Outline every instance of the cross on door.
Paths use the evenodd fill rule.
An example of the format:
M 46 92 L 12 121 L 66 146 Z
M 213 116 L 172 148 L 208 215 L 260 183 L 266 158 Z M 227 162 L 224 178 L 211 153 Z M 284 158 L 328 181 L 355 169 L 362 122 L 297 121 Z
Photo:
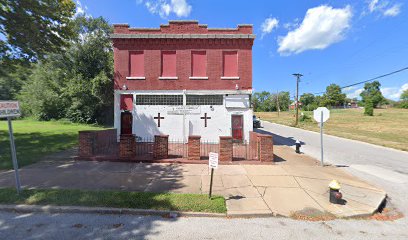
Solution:
M 160 117 L 160 113 L 158 113 L 158 117 L 155 117 L 153 118 L 158 120 L 158 127 L 160 127 L 160 120 L 163 119 L 164 119 L 164 117 Z
M 202 117 L 200 118 L 205 120 L 205 127 L 207 127 L 207 119 L 211 119 L 211 117 L 207 117 L 207 113 L 204 113 L 204 117 Z

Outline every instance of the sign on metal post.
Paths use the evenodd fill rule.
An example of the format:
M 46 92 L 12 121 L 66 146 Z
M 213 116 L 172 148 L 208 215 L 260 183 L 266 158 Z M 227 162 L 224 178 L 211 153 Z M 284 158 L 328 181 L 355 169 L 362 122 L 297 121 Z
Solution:
M 14 169 L 15 173 L 16 189 L 18 194 L 20 193 L 20 189 L 21 189 L 19 176 L 18 171 L 18 165 L 15 146 L 13 131 L 11 118 L 14 117 L 18 117 L 21 115 L 18 101 L 0 101 L 0 118 L 7 118 L 8 122 L 9 133 L 10 141 L 11 155 Z
M 319 123 L 320 128 L 320 132 L 321 150 L 321 165 L 324 166 L 323 153 L 323 125 L 330 117 L 330 111 L 325 107 L 320 107 L 315 110 L 314 109 L 313 115 L 314 119 Z
M 218 153 L 210 152 L 209 155 L 209 168 L 211 168 L 210 188 L 209 191 L 209 197 L 211 200 L 212 191 L 213 179 L 214 169 L 217 169 L 218 167 Z

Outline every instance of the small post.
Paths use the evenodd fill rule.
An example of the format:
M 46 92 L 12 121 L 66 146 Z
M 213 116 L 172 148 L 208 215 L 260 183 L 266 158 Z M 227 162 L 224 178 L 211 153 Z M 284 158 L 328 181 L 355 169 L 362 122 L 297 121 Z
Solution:
M 323 112 L 321 112 L 320 130 L 321 146 L 321 165 L 324 166 L 323 155 L 323 123 L 324 125 L 323 120 Z
M 21 190 L 19 175 L 18 170 L 18 165 L 17 161 L 15 145 L 12 126 L 11 117 L 7 117 L 8 123 L 9 132 L 10 142 L 11 153 L 12 161 L 15 173 L 16 189 L 18 194 L 20 194 Z
M 211 200 L 212 192 L 213 178 L 214 168 L 211 168 L 211 172 L 210 185 L 209 193 L 209 197 Z

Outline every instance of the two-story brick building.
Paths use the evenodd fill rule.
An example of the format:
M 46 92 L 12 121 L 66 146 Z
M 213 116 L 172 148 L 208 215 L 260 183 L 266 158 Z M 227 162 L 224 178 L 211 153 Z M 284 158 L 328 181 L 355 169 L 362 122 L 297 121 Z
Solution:
M 111 36 L 114 48 L 114 94 L 115 98 L 114 115 L 114 126 L 119 130 L 118 134 L 133 134 L 143 138 L 161 134 L 169 135 L 173 139 L 186 139 L 190 135 L 200 135 L 203 140 L 218 141 L 219 136 L 232 136 L 237 140 L 249 140 L 249 131 L 252 131 L 252 110 L 250 104 L 250 97 L 252 93 L 252 47 L 255 36 L 252 32 L 252 25 L 240 25 L 236 28 L 210 28 L 195 21 L 169 21 L 169 24 L 163 25 L 158 28 L 131 28 L 126 24 L 114 24 L 114 32 Z

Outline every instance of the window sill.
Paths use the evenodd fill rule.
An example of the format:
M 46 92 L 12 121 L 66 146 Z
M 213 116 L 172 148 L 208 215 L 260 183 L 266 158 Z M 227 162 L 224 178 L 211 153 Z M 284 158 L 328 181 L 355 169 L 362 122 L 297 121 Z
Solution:
M 145 80 L 145 77 L 126 77 L 127 80 Z
M 189 77 L 190 80 L 208 80 L 208 77 Z
M 238 80 L 241 78 L 239 77 L 221 77 L 221 80 Z
M 178 80 L 178 77 L 159 77 L 159 80 Z

